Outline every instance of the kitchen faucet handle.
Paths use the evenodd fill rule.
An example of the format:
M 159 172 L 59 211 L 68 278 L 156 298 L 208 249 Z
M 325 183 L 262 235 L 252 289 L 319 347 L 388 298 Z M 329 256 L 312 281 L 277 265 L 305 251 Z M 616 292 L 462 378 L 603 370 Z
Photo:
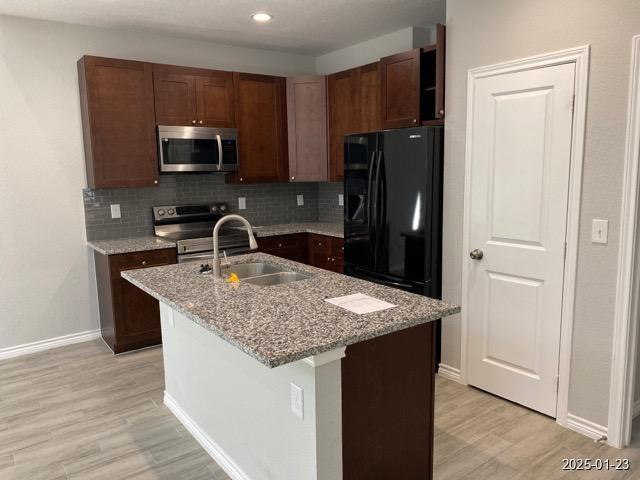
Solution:
M 226 269 L 227 268 L 231 266 L 230 261 L 228 259 L 226 252 L 226 250 L 223 250 L 224 261 Z

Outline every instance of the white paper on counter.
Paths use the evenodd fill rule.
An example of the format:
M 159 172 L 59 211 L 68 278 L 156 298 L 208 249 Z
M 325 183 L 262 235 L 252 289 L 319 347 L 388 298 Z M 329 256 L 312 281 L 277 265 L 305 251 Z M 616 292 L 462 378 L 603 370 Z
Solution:
M 375 298 L 361 293 L 326 299 L 325 301 L 357 314 L 364 314 L 388 309 L 396 307 L 396 305 Z

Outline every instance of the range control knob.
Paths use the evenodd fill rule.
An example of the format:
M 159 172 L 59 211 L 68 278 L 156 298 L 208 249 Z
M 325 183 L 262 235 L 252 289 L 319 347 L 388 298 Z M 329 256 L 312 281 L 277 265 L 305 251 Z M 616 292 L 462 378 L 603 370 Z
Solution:
M 167 213 L 169 214 L 167 215 L 173 215 L 175 214 L 175 210 L 171 208 L 172 209 L 168 209 Z
M 213 205 L 211 208 L 212 213 L 213 212 L 217 212 L 219 207 L 217 205 Z
M 223 204 L 221 204 L 219 208 L 220 208 L 220 211 L 224 211 L 223 212 L 227 210 L 227 205 Z
M 159 209 L 157 212 L 158 215 L 161 216 L 165 215 L 165 213 L 166 213 L 164 209 Z

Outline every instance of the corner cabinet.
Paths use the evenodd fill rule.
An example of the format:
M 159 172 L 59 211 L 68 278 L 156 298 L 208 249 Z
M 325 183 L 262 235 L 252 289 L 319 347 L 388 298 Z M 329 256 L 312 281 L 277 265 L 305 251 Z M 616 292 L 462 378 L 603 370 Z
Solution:
M 101 333 L 105 342 L 114 353 L 120 353 L 161 343 L 159 304 L 157 300 L 121 277 L 122 271 L 176 263 L 176 249 L 164 249 L 158 250 L 106 256 L 95 251 L 95 263 L 98 293 Z
M 152 67 L 150 63 L 89 56 L 84 56 L 78 62 L 78 71 L 87 181 L 89 188 L 140 187 L 157 185 L 159 180 L 155 127 Z
M 287 109 L 288 131 L 289 181 L 294 182 L 327 181 L 328 177 L 326 76 L 300 76 L 287 78 Z
M 235 127 L 234 90 L 233 85 L 233 74 L 229 72 L 165 65 L 154 65 L 153 72 L 155 111 L 156 125 L 213 127 L 230 128 Z
M 289 179 L 288 168 L 286 99 L 286 80 L 282 77 L 242 73 L 233 73 L 236 126 L 238 130 L 238 144 L 239 166 L 238 172 L 226 176 L 227 182 L 242 183 L 271 182 L 285 182 Z

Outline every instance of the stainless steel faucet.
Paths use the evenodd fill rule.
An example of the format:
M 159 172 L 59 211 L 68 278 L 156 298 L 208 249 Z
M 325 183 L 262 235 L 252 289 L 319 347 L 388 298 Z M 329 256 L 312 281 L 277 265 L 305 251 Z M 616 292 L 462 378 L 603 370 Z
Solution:
M 246 226 L 249 239 L 249 247 L 253 250 L 257 249 L 258 247 L 251 225 L 244 217 L 236 214 L 230 214 L 222 217 L 216 224 L 213 230 L 213 276 L 216 278 L 222 278 L 221 271 L 221 262 L 219 256 L 219 242 L 218 238 L 220 227 L 226 222 L 235 220 L 241 222 Z

